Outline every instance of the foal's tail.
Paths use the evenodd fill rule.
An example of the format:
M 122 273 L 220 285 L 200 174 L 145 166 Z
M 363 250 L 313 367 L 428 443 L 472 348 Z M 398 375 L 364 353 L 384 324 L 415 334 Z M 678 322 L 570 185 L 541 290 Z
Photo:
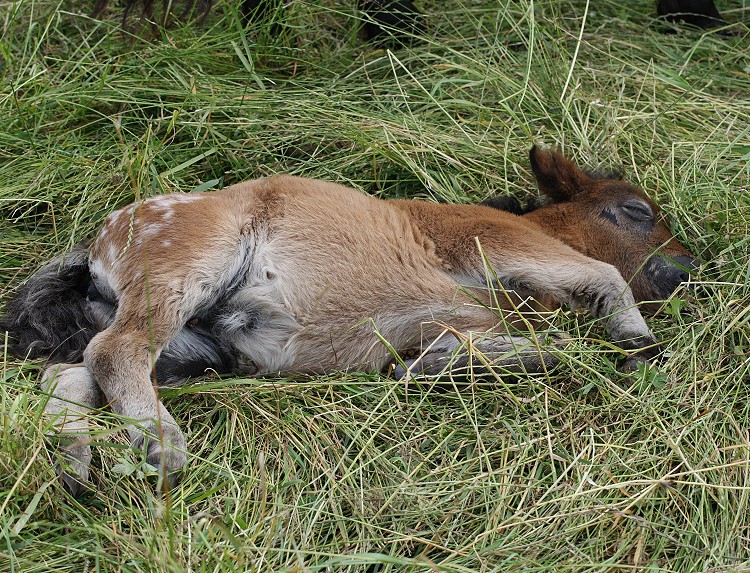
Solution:
M 0 345 L 8 332 L 8 351 L 15 356 L 33 358 L 46 358 L 53 362 L 78 362 L 82 360 L 83 351 L 97 332 L 96 326 L 87 304 L 87 292 L 92 283 L 88 267 L 88 255 L 86 246 L 78 246 L 68 253 L 52 261 L 41 268 L 21 287 L 7 303 L 0 321 Z

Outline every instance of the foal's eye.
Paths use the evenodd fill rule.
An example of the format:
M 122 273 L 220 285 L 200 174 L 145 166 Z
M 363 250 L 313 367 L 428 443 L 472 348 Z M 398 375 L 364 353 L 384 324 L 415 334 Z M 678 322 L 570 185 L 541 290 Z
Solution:
M 654 217 L 653 209 L 645 202 L 634 200 L 630 200 L 622 203 L 620 206 L 624 213 L 633 220 L 639 222 L 652 220 Z

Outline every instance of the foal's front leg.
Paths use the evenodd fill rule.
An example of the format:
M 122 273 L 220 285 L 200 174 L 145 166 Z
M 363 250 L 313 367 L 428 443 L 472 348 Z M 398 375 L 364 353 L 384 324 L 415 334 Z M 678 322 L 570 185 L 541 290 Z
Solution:
M 405 361 L 406 369 L 398 365 L 394 370 L 394 376 L 401 379 L 408 372 L 416 376 L 434 376 L 442 373 L 448 366 L 452 375 L 469 377 L 502 374 L 519 374 L 540 373 L 554 368 L 559 362 L 558 357 L 550 351 L 552 347 L 543 347 L 530 338 L 492 334 L 488 336 L 466 334 L 458 336 L 446 333 L 441 339 L 429 345 L 418 358 Z M 555 337 L 554 346 L 561 350 L 565 345 L 565 341 Z
M 624 349 L 638 350 L 643 357 L 650 358 L 658 352 L 656 339 L 648 327 L 636 304 L 634 297 L 629 286 L 614 266 L 588 257 L 562 244 L 552 245 L 547 252 L 527 254 L 524 258 L 509 256 L 497 257 L 496 273 L 500 282 L 512 288 L 519 288 L 536 296 L 551 297 L 560 303 L 587 308 L 594 317 L 602 320 L 609 336 Z

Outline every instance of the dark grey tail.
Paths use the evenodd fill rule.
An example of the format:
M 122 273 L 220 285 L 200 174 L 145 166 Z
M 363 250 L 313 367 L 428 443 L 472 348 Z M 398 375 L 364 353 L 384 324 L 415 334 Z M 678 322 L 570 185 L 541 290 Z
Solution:
M 80 362 L 85 347 L 98 331 L 87 307 L 87 292 L 92 283 L 88 267 L 88 249 L 80 245 L 70 252 L 48 263 L 35 273 L 15 294 L 7 303 L 0 321 L 0 338 L 8 331 L 8 349 L 11 354 L 23 358 L 47 358 L 52 362 Z

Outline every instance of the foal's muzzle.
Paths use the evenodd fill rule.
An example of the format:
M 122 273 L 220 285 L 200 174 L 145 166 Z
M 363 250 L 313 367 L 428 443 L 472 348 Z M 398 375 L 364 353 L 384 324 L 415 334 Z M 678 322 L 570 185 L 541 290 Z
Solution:
M 680 284 L 688 282 L 691 276 L 700 268 L 701 262 L 689 255 L 683 255 L 674 257 L 655 256 L 648 262 L 644 270 L 661 298 L 668 298 Z

